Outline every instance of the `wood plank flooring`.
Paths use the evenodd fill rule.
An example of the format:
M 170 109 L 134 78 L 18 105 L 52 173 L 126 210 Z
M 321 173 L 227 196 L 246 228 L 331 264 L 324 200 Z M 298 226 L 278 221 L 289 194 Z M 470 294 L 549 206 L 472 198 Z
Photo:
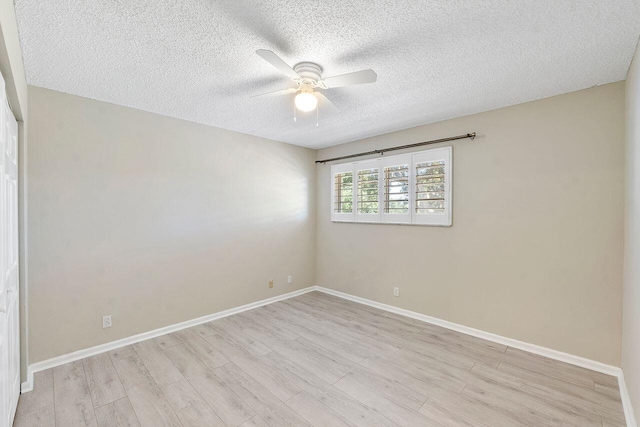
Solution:
M 36 426 L 155 427 L 166 426 L 247 427 L 316 426 L 487 426 L 543 426 L 618 427 L 626 425 L 616 378 L 563 363 L 320 293 L 314 292 L 37 373 L 33 391 L 21 396 L 14 427 Z

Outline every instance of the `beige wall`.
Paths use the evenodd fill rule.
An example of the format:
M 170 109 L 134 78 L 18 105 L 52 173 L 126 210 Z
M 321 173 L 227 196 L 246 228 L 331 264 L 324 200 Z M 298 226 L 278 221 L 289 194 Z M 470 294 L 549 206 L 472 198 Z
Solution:
M 477 131 L 476 141 L 453 142 L 453 227 L 437 227 L 331 223 L 330 218 L 330 165 L 317 166 L 317 284 L 494 333 L 619 366 L 621 341 L 621 300 L 623 228 L 624 83 L 620 82 L 569 94 L 384 135 L 321 150 L 317 154 L 318 159 Z M 400 286 L 400 297 L 393 298 L 392 286 Z
M 622 367 L 636 416 L 640 414 L 640 45 L 636 53 L 627 77 L 626 86 L 626 176 L 625 235 L 625 248 L 623 301 Z
M 315 194 L 315 153 L 311 150 L 44 89 L 29 87 L 30 134 L 28 180 L 29 214 L 30 364 L 38 361 L 313 285 L 315 274 Z M 113 328 L 101 329 L 101 316 L 107 314 L 113 315 Z M 275 279 L 275 288 L 268 289 L 268 279 Z M 288 274 L 293 275 L 293 284 L 287 285 Z
M 30 363 L 315 284 L 325 286 L 491 332 L 620 366 L 623 226 L 624 82 L 398 132 L 314 152 L 301 148 L 30 86 L 29 201 Z M 431 139 L 471 131 L 479 133 L 475 142 L 454 142 L 454 225 L 449 228 L 414 226 L 340 224 L 330 223 L 329 165 L 313 166 L 313 159 Z M 113 328 L 101 330 L 101 315 L 113 314 Z M 392 297 L 392 286 L 401 286 L 401 297 Z M 276 278 L 276 288 L 269 291 L 266 281 Z M 286 275 L 294 275 L 294 285 L 286 285 Z

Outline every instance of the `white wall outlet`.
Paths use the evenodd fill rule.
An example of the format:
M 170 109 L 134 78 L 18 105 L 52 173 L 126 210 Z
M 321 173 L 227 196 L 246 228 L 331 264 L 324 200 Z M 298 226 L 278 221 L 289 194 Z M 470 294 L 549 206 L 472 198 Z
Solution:
M 290 284 L 292 283 L 292 277 L 290 274 L 287 279 L 287 283 Z
M 112 325 L 112 320 L 111 315 L 105 315 L 107 316 L 103 316 L 102 321 L 103 328 L 110 328 Z
M 400 290 L 399 292 L 399 287 L 395 287 L 394 286 L 393 291 L 395 297 L 399 297 Z

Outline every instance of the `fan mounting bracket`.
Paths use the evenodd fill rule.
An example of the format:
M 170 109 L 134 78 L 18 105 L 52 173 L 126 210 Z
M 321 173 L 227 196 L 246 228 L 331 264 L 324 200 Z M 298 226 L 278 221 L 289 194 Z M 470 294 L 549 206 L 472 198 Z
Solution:
M 311 62 L 301 62 L 292 67 L 295 71 L 300 77 L 300 79 L 296 79 L 300 85 L 309 85 L 314 88 L 319 87 L 324 88 L 321 78 L 322 72 L 323 71 L 321 66 L 315 63 Z

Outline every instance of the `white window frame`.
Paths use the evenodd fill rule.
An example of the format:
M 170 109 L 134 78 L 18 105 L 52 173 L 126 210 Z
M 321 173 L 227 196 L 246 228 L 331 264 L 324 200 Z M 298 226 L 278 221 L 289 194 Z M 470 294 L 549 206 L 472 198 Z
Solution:
M 382 223 L 399 224 L 411 224 L 412 220 L 412 210 L 411 199 L 412 201 L 411 193 L 414 188 L 413 184 L 412 161 L 411 154 L 405 154 L 407 155 L 388 156 L 384 157 L 382 171 L 383 176 L 381 180 L 381 195 Z M 385 184 L 384 169 L 385 167 L 402 165 L 407 163 L 409 172 L 408 177 L 409 201 L 409 206 L 407 214 L 388 213 L 384 212 L 385 206 L 384 202 L 385 200 Z
M 453 173 L 452 156 L 452 147 L 451 146 L 392 156 L 385 156 L 377 159 L 331 165 L 331 221 L 336 222 L 346 222 L 392 224 L 424 225 L 437 226 L 452 226 L 452 201 L 453 197 L 452 186 Z M 436 161 L 444 159 L 445 181 L 445 207 L 443 213 L 417 214 L 416 209 L 416 164 L 427 161 Z M 393 214 L 384 212 L 385 188 L 385 180 L 384 167 L 409 164 L 409 214 Z M 361 214 L 357 213 L 358 201 L 358 170 L 369 169 L 378 167 L 378 214 Z M 335 212 L 335 174 L 346 172 L 353 172 L 353 208 L 351 213 L 345 214 Z
M 354 222 L 370 222 L 379 223 L 381 218 L 380 183 L 381 163 L 380 159 L 373 159 L 375 160 L 362 161 L 354 163 L 354 217 Z M 365 213 L 358 213 L 358 207 L 359 201 L 358 196 L 359 176 L 358 172 L 362 170 L 371 169 L 374 168 L 378 169 L 378 198 L 377 202 L 378 206 L 378 213 L 373 214 Z
M 356 210 L 355 199 L 355 194 L 356 190 L 355 185 L 355 175 L 353 175 L 352 183 L 353 187 L 352 209 L 352 213 L 337 213 L 335 210 L 336 190 L 335 179 L 335 175 L 339 173 L 351 172 L 353 174 L 355 170 L 355 166 L 352 162 L 347 164 L 342 164 L 332 165 L 331 172 L 331 220 L 337 222 L 353 222 L 355 217 L 354 215 Z
M 452 151 L 452 147 L 444 147 L 446 148 L 423 151 L 412 155 L 412 174 L 414 178 L 414 182 L 417 181 L 415 164 L 425 162 L 443 160 L 444 158 L 445 163 L 444 167 L 445 173 L 445 208 L 443 213 L 418 214 L 416 211 L 416 185 L 414 185 L 410 194 L 411 204 L 412 220 L 412 224 L 444 226 L 448 226 L 452 225 L 451 204 L 452 194 L 451 190 L 452 172 L 451 155 Z

